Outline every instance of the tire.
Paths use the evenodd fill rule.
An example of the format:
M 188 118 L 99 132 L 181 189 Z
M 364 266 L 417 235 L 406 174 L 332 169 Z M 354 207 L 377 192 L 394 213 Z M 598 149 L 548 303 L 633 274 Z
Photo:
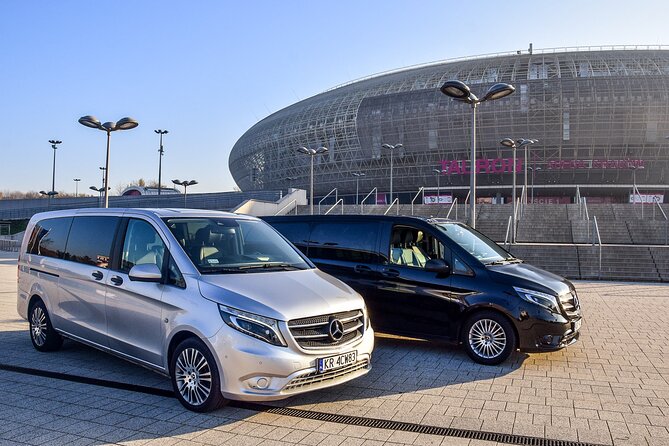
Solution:
M 170 362 L 170 374 L 174 391 L 181 404 L 189 410 L 197 412 L 208 412 L 224 406 L 228 401 L 222 396 L 220 386 L 221 381 L 219 372 L 212 354 L 203 342 L 196 338 L 187 338 L 176 347 Z
M 505 317 L 499 313 L 492 311 L 484 311 L 472 315 L 466 322 L 463 329 L 462 341 L 467 352 L 471 359 L 478 363 L 485 365 L 496 365 L 501 363 L 508 359 L 511 354 L 516 348 L 516 337 L 514 329 L 511 322 Z
M 45 352 L 56 351 L 63 345 L 63 338 L 60 334 L 56 332 L 51 323 L 49 315 L 45 305 L 41 300 L 36 300 L 30 307 L 28 316 L 30 331 L 30 336 L 33 347 L 38 351 Z

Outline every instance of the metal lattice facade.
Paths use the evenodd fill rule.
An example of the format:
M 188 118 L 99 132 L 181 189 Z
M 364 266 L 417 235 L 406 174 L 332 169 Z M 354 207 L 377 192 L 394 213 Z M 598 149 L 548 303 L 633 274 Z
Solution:
M 439 89 L 446 80 L 456 79 L 466 82 L 479 97 L 495 82 L 507 82 L 516 86 L 516 92 L 508 97 L 479 105 L 477 124 L 477 158 L 509 158 L 511 152 L 498 144 L 503 137 L 540 139 L 533 147 L 528 164 L 543 168 L 536 178 L 537 185 L 618 184 L 631 182 L 632 170 L 592 164 L 592 160 L 644 160 L 644 169 L 635 175 L 638 184 L 666 185 L 669 162 L 669 81 L 669 51 L 661 48 L 628 49 L 611 48 L 594 50 L 576 49 L 572 51 L 543 50 L 528 54 L 507 54 L 443 62 L 379 75 L 338 87 L 285 108 L 258 122 L 237 141 L 230 154 L 229 165 L 233 177 L 242 190 L 273 190 L 291 187 L 309 188 L 309 157 L 295 151 L 300 146 L 329 148 L 329 153 L 315 159 L 316 195 L 322 195 L 337 186 L 340 193 L 354 193 L 356 185 L 351 173 L 361 171 L 367 174 L 360 182 L 360 191 L 378 186 L 380 191 L 389 190 L 390 154 L 380 146 L 384 143 L 405 145 L 394 156 L 394 187 L 396 191 L 415 191 L 421 186 L 436 186 L 435 168 L 442 168 L 444 160 L 469 160 L 471 108 L 444 96 Z M 477 177 L 480 185 L 510 184 L 510 173 L 490 173 Z M 445 174 L 441 178 L 441 186 L 467 186 L 470 176 Z M 574 160 L 590 160 L 588 166 L 573 165 Z M 552 168 L 564 162 L 573 164 L 568 169 Z

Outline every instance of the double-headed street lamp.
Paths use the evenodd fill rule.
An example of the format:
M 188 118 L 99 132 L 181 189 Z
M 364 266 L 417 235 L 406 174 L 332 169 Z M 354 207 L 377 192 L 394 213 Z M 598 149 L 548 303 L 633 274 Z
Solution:
M 496 83 L 490 87 L 483 98 L 479 99 L 464 82 L 453 80 L 444 83 L 441 89 L 442 93 L 454 99 L 471 105 L 472 111 L 471 145 L 470 164 L 470 224 L 472 228 L 476 228 L 476 215 L 475 211 L 476 203 L 476 107 L 481 102 L 499 99 L 507 96 L 513 93 L 515 89 L 512 85 L 504 83 Z
M 107 132 L 107 144 L 105 170 L 104 186 L 108 186 L 109 182 L 109 169 L 110 147 L 110 133 L 119 130 L 127 130 L 135 128 L 140 124 L 133 118 L 125 117 L 116 122 L 111 121 L 103 123 L 93 116 L 88 115 L 79 118 L 78 122 L 86 127 L 98 129 Z M 104 189 L 104 207 L 108 209 L 109 190 L 109 186 Z
M 81 180 L 80 178 L 74 178 L 73 180 L 75 183 L 75 198 L 78 197 L 78 185 Z
M 161 195 L 162 184 L 161 180 L 162 166 L 162 158 L 164 153 L 163 146 L 163 135 L 169 133 L 168 130 L 164 130 L 158 129 L 153 131 L 160 135 L 159 156 L 159 165 L 158 188 L 158 195 Z
M 57 145 L 61 144 L 63 142 L 59 140 L 49 140 L 49 144 L 50 142 L 53 149 L 53 159 L 52 180 L 52 185 L 51 192 L 55 192 L 55 173 L 56 159 L 56 155 Z M 51 194 L 54 195 L 56 194 Z
M 99 193 L 99 206 L 102 207 L 102 193 L 105 192 L 105 189 L 108 190 L 111 188 L 107 187 L 106 189 L 104 186 L 99 188 L 95 186 L 90 186 L 89 189 L 95 191 Z
M 310 172 L 310 214 L 313 215 L 314 207 L 313 188 L 314 190 L 314 157 L 317 155 L 324 154 L 328 152 L 328 148 L 322 146 L 315 149 L 305 147 L 301 147 L 297 149 L 298 152 L 310 156 L 310 163 L 311 167 Z
M 528 166 L 529 160 L 528 149 L 529 145 L 539 142 L 539 140 L 535 139 L 522 139 L 517 142 L 519 148 L 525 147 L 524 160 L 524 188 L 525 192 L 524 203 L 526 206 L 527 202 L 528 178 Z
M 351 175 L 355 177 L 356 181 L 356 205 L 358 205 L 359 199 L 359 183 L 360 177 L 363 177 L 367 175 L 363 172 L 352 172 Z
M 51 190 L 53 191 L 45 191 L 41 190 L 43 191 L 39 191 L 39 194 L 48 198 L 47 207 L 50 207 L 51 198 L 59 193 L 58 192 Z
M 194 180 L 187 180 L 181 181 L 177 179 L 172 180 L 172 181 L 175 185 L 179 185 L 184 187 L 184 208 L 186 208 L 187 200 L 187 187 L 198 184 L 198 181 Z
M 395 149 L 399 149 L 403 147 L 403 144 L 398 144 L 393 145 L 387 144 L 383 144 L 382 147 L 386 149 L 390 150 L 390 202 L 392 205 L 393 199 L 393 152 Z

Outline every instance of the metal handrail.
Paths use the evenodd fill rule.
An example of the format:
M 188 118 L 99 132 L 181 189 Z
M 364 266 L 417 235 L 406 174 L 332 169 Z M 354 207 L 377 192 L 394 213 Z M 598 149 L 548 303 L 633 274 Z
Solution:
M 19 251 L 20 246 L 22 241 L 18 240 L 3 238 L 1 239 L 0 240 L 0 251 L 10 251 L 14 252 Z
M 464 201 L 465 209 L 465 221 L 468 221 L 468 207 L 467 205 L 470 198 L 471 190 L 469 190 Z
M 457 203 L 458 198 L 456 197 L 452 202 L 452 203 L 447 213 L 446 218 L 448 219 L 454 207 Z M 457 221 L 457 206 L 456 209 L 456 218 L 455 218 Z
M 421 187 L 417 193 L 413 198 L 411 202 L 411 214 L 413 217 L 414 213 L 414 203 L 415 201 L 421 193 L 422 191 L 423 195 L 423 203 L 424 201 L 424 187 Z
M 524 215 L 526 194 L 526 190 L 524 184 L 521 189 L 520 200 L 520 217 L 522 217 Z
M 509 237 L 510 229 L 512 225 L 512 216 L 509 216 L 506 232 L 504 243 L 504 244 L 507 248 L 509 244 Z
M 667 215 L 661 206 L 658 199 L 655 196 L 653 200 L 657 207 L 659 208 L 662 215 L 665 220 L 665 245 L 669 245 L 669 219 Z M 655 214 L 655 207 L 653 207 L 653 210 Z M 655 216 L 653 216 L 653 219 L 655 219 Z
M 516 204 L 513 215 L 513 221 L 514 221 L 511 240 L 512 243 L 516 243 L 517 233 L 518 221 L 518 209 L 520 205 L 520 198 L 516 198 Z
M 390 206 L 388 208 L 384 213 L 383 215 L 387 215 L 388 213 L 395 204 L 397 203 L 398 205 L 396 209 L 396 215 L 400 214 L 399 213 L 399 198 L 395 198 L 392 202 Z
M 360 210 L 361 214 L 364 214 L 364 202 L 370 197 L 372 193 L 375 193 L 376 201 L 375 199 L 375 204 L 378 203 L 378 188 L 374 187 L 362 200 L 360 203 Z
M 324 215 L 328 215 L 333 209 L 341 203 L 342 204 L 341 211 L 342 216 L 344 213 L 343 199 L 339 199 L 335 204 L 326 211 Z
M 600 279 L 601 277 L 602 265 L 602 245 L 600 233 L 597 221 L 596 216 L 593 215 L 593 224 L 594 228 L 593 235 L 593 247 L 595 244 L 595 237 L 594 237 L 596 234 L 596 240 L 599 247 L 599 273 L 598 275 Z
M 635 195 L 639 197 L 639 202 L 641 206 L 641 218 L 643 221 L 644 215 L 644 203 L 641 197 L 641 194 L 639 190 L 637 185 L 634 185 L 633 190 L 633 195 Z M 633 205 L 636 204 L 636 198 L 634 198 L 633 201 Z
M 274 216 L 280 215 L 281 212 L 293 204 L 295 204 L 295 207 L 294 207 L 296 215 L 297 215 L 297 207 L 296 202 L 297 204 L 297 199 L 292 199 L 288 204 L 284 206 L 275 213 Z
M 587 236 L 588 240 L 590 238 L 590 234 L 589 213 L 587 208 L 587 204 L 586 197 L 582 197 L 582 201 L 583 205 L 584 213 L 585 218 L 588 223 L 586 224 L 587 232 Z
M 318 202 L 318 213 L 320 216 L 321 212 L 321 203 L 326 199 L 334 192 L 335 194 L 335 200 L 337 201 L 338 199 L 337 188 L 335 188 L 332 190 Z

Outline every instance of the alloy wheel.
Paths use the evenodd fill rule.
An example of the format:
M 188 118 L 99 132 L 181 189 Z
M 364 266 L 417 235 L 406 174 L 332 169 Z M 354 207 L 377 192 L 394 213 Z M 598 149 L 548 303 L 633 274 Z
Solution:
M 42 308 L 36 305 L 33 309 L 31 317 L 31 335 L 36 345 L 40 347 L 44 346 L 47 338 L 47 323 L 46 316 Z
M 198 350 L 194 348 L 188 348 L 183 350 L 177 359 L 175 367 L 175 377 L 177 385 L 177 389 L 186 402 L 194 406 L 202 405 L 206 401 L 210 394 L 212 389 L 212 376 L 210 366 L 205 356 Z
M 472 350 L 479 356 L 486 359 L 492 359 L 498 357 L 505 350 L 507 343 L 507 337 L 504 329 L 499 323 L 491 319 L 480 319 L 473 324 L 469 331 L 469 344 Z

